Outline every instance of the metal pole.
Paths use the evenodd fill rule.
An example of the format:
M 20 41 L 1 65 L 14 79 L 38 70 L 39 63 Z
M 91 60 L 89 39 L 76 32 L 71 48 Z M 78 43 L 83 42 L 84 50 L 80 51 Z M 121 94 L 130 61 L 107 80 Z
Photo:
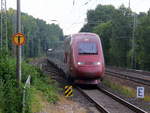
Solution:
M 22 113 L 25 113 L 26 100 L 26 89 L 29 88 L 30 88 L 30 86 L 31 76 L 29 75 L 26 81 L 23 91 L 23 99 L 22 104 L 23 106 Z
M 8 39 L 7 34 L 7 9 L 6 5 L 7 7 L 6 0 L 1 0 L 1 35 L 0 39 L 1 43 L 0 41 L 1 50 L 5 45 L 6 52 L 8 49 L 8 40 L 7 37 Z M 5 40 L 3 40 L 4 38 L 5 36 Z
M 129 10 L 130 8 L 130 0 L 129 1 Z
M 136 14 L 133 14 L 133 26 L 132 39 L 132 51 L 133 49 L 132 58 L 132 68 L 135 68 L 135 33 L 136 21 L 135 23 L 136 19 Z
M 12 27 L 12 31 L 14 35 L 16 32 L 16 10 L 12 16 L 12 24 L 13 22 Z M 14 56 L 16 56 L 16 47 L 13 43 L 12 45 L 12 51 L 13 49 L 12 54 Z
M 6 44 L 5 47 L 6 45 L 6 49 L 8 52 L 8 37 L 7 26 L 8 28 L 7 23 L 7 7 L 6 0 L 5 1 L 5 29 L 6 41 L 5 40 Z
M 21 81 L 21 46 L 16 46 L 16 59 L 17 57 L 16 66 L 16 76 L 18 84 L 18 87 L 20 87 Z M 17 33 L 20 32 L 21 32 L 21 18 L 20 5 L 20 0 L 17 0 L 17 31 L 16 29 Z
M 3 8 L 2 5 L 3 7 L 3 1 L 1 0 L 1 37 L 0 36 L 1 40 L 0 45 L 2 47 L 0 47 L 2 51 L 3 44 L 3 40 L 2 36 L 3 38 L 3 33 L 2 32 L 3 32 L 2 28 L 3 30 L 3 24 L 2 26 L 3 22 L 2 20 L 3 20 L 2 12 Z

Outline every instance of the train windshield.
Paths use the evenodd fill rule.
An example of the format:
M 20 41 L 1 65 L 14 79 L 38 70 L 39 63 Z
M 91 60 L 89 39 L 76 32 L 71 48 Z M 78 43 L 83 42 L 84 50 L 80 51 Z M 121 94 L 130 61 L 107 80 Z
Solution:
M 78 53 L 81 54 L 98 54 L 98 52 L 97 48 L 96 43 L 92 42 L 80 42 L 78 46 Z

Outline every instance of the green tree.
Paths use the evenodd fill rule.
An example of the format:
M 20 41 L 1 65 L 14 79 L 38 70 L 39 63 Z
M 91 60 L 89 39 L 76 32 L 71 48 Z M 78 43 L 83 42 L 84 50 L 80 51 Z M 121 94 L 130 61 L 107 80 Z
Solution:
M 94 26 L 93 32 L 97 33 L 100 37 L 102 42 L 104 55 L 106 64 L 109 64 L 110 60 L 109 62 L 110 58 L 109 50 L 110 48 L 110 39 L 112 35 L 112 23 L 113 22 L 109 21 L 108 22 L 100 24 L 98 24 L 95 28 Z
M 147 15 L 143 16 L 140 18 L 140 22 L 136 30 L 136 45 L 137 43 L 136 54 L 137 64 L 140 69 L 150 70 L 150 37 L 149 39 L 150 33 L 150 16 L 148 12 Z
M 102 39 L 104 54 L 106 60 L 106 64 L 120 66 L 127 66 L 128 64 L 128 53 L 131 47 L 130 46 L 130 41 L 132 34 L 132 19 L 131 15 L 132 11 L 122 5 L 119 9 L 115 9 L 113 6 L 109 5 L 98 5 L 96 9 L 88 11 L 87 16 L 88 23 L 81 29 L 81 31 L 86 32 L 94 32 L 98 34 Z
M 101 23 L 104 23 L 108 21 L 112 20 L 113 15 L 115 10 L 114 6 L 110 5 L 98 5 L 95 10 L 89 10 L 87 13 L 87 24 L 85 24 L 81 30 L 82 33 L 82 31 L 87 32 L 91 32 L 95 26 L 96 26 Z
M 48 24 L 43 20 L 39 19 L 35 19 L 35 18 L 25 13 L 21 13 L 21 19 L 22 23 L 21 27 L 22 31 L 25 35 L 26 38 L 26 42 L 24 46 L 22 46 L 22 53 L 23 57 L 27 58 L 28 57 L 35 57 L 43 55 L 51 45 L 50 44 L 54 43 L 54 42 L 63 40 L 63 32 L 61 28 L 57 25 L 53 24 Z M 8 35 L 8 39 L 9 51 L 12 51 L 13 54 L 15 54 L 15 47 L 13 43 L 12 45 L 12 41 L 11 39 L 12 35 L 16 33 L 16 12 L 14 9 L 10 8 L 7 12 L 8 16 L 8 30 L 7 28 Z
M 114 15 L 112 21 L 112 35 L 110 43 L 111 44 L 110 53 L 112 57 L 112 60 L 110 60 L 111 64 L 118 66 L 122 66 L 124 67 L 128 65 L 129 65 L 128 62 L 128 53 L 131 48 L 131 44 L 130 41 L 132 34 L 132 18 L 130 14 L 131 12 L 130 10 L 126 8 L 122 5 L 119 9 L 114 12 Z

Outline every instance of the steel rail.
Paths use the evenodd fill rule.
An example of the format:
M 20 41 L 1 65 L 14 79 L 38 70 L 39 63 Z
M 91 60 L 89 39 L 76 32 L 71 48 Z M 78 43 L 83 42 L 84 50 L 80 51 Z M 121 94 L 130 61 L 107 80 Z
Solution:
M 97 87 L 98 89 L 99 90 L 107 95 L 113 99 L 127 107 L 133 111 L 137 113 L 149 113 L 136 106 L 130 103 L 125 100 L 110 92 L 104 89 L 103 89 L 99 86 Z
M 149 113 L 132 104 L 117 96 L 107 91 L 108 90 L 103 89 L 98 86 L 97 89 L 113 99 L 114 100 L 125 106 L 131 110 L 137 113 Z M 86 93 L 80 88 L 78 86 L 74 85 L 73 86 L 80 92 L 92 103 L 93 103 L 98 110 L 103 113 L 110 113 L 105 107 L 101 105 L 93 99 Z M 48 61 L 50 62 L 49 59 Z
M 125 69 L 126 71 L 134 73 L 140 74 L 144 76 L 150 76 L 150 72 L 148 71 L 141 70 L 131 69 L 127 69 L 129 68 Z
M 97 89 L 101 92 L 110 97 L 114 100 L 118 102 L 124 106 L 125 106 L 131 110 L 137 113 L 149 113 L 136 106 L 132 104 L 121 98 L 106 90 L 101 88 L 100 86 L 97 86 Z M 105 107 L 101 105 L 93 99 L 91 98 L 93 97 L 91 97 L 80 88 L 76 86 L 77 89 L 90 101 L 95 104 L 95 106 L 100 112 L 105 113 L 110 113 Z
M 110 68 L 115 69 L 119 69 L 119 71 L 121 71 L 130 72 L 135 74 L 139 74 L 143 76 L 150 76 L 150 71 L 142 70 L 133 69 L 127 68 L 114 67 L 114 68 L 110 66 L 108 66 L 108 69 L 112 69 Z M 107 68 L 106 69 L 107 71 Z
M 147 80 L 140 78 L 135 77 L 127 75 L 127 74 L 120 73 L 118 72 L 106 71 L 105 74 L 106 74 L 117 77 L 128 80 L 139 83 L 145 85 L 150 86 L 150 81 L 148 80 Z M 120 75 L 121 75 L 121 76 L 120 77 Z
M 93 99 L 84 92 L 81 88 L 77 87 L 76 87 L 78 90 L 79 91 L 91 102 L 95 104 L 95 106 L 100 112 L 105 113 L 110 113 L 105 107 L 99 104 Z

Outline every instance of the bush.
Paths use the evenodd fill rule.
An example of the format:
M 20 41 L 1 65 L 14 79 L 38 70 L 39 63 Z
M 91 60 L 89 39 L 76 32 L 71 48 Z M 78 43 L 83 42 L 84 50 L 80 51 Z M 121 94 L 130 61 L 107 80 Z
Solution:
M 4 100 L 5 104 L 3 105 L 5 105 L 3 109 L 4 109 L 5 113 L 21 113 L 22 111 L 22 89 L 20 88 L 16 88 L 16 81 L 14 80 L 9 80 L 5 83 L 4 88 L 6 88 L 2 91 L 4 91 Z
M 16 71 L 15 67 L 16 69 L 15 61 L 14 59 L 10 59 L 7 54 L 3 52 L 0 56 L 0 101 L 1 99 L 0 104 L 0 108 L 2 113 L 19 113 L 21 112 L 22 104 L 21 105 L 22 101 L 22 92 L 21 88 L 16 88 L 17 85 L 16 80 L 16 76 L 15 69 Z
M 35 88 L 38 90 L 42 91 L 45 96 L 50 103 L 56 103 L 54 102 L 58 101 L 58 92 L 59 88 L 57 86 L 56 82 L 54 82 L 52 81 L 54 80 L 52 80 L 48 77 L 44 76 L 44 77 L 37 78 L 35 81 Z M 50 83 L 53 82 L 53 83 L 55 84 Z
M 4 94 L 3 89 L 4 91 L 4 83 L 0 78 L 0 101 L 1 99 L 0 104 L 0 113 L 2 113 L 2 111 L 4 107 L 4 99 L 3 98 Z
M 22 86 L 20 88 L 16 88 L 17 84 L 16 79 L 16 64 L 15 59 L 8 57 L 8 54 L 3 54 L 0 54 L 0 113 L 21 113 L 22 111 L 23 88 L 24 84 L 20 85 Z M 32 91 L 32 87 L 36 88 L 36 90 L 39 90 L 43 92 L 49 102 L 55 103 L 58 99 L 57 90 L 58 89 L 56 84 L 53 83 L 57 83 L 53 81 L 49 78 L 43 75 L 41 71 L 37 68 L 30 65 L 24 62 L 22 62 L 22 83 L 26 83 L 25 82 L 27 79 L 28 75 L 31 75 L 31 85 L 32 83 L 31 89 L 28 89 L 26 90 L 28 95 L 26 97 L 26 104 L 25 113 L 31 113 L 31 105 L 32 97 L 33 97 L 32 93 L 35 93 Z M 50 84 L 51 82 L 51 86 Z

